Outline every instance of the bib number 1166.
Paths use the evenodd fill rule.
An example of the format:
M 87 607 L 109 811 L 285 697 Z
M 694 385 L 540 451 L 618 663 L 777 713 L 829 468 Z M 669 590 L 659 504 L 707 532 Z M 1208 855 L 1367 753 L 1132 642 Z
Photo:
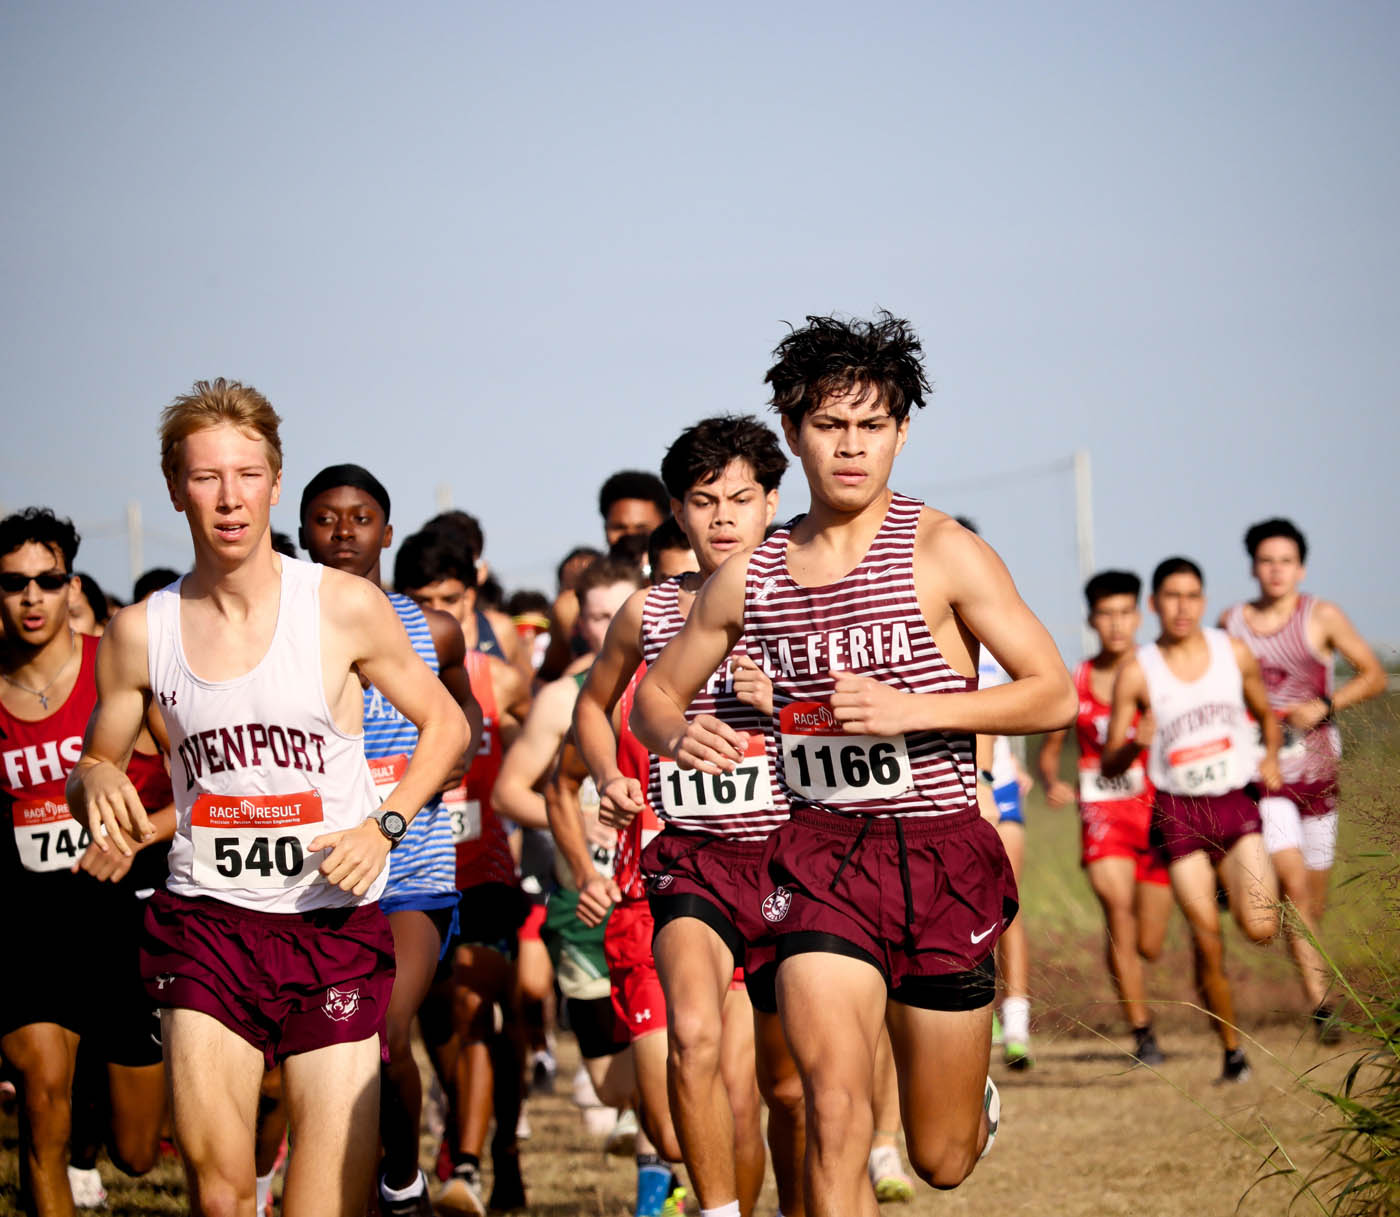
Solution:
M 824 703 L 792 703 L 781 711 L 782 741 L 786 784 L 797 796 L 818 802 L 837 803 L 892 798 L 913 789 L 912 770 L 904 736 L 882 737 L 844 734 Z

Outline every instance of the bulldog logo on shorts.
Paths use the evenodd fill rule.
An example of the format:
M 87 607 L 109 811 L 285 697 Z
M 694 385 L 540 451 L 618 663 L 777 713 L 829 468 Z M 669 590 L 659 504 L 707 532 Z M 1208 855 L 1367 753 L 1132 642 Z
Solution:
M 772 923 L 778 923 L 785 919 L 789 912 L 792 898 L 792 893 L 786 888 L 780 885 L 764 900 L 761 911 L 764 919 Z
M 341 990 L 333 986 L 327 989 L 323 1010 L 330 1019 L 337 1021 L 347 1021 L 358 1011 L 360 1003 L 358 988 Z
M 674 881 L 674 877 L 668 873 L 664 873 L 652 877 L 652 885 L 655 890 L 662 891 L 670 887 Z

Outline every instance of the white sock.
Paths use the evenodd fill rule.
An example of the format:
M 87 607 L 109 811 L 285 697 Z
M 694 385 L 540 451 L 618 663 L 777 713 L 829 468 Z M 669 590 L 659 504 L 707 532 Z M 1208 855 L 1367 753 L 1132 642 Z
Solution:
M 403 1189 L 390 1189 L 381 1178 L 380 1185 L 380 1192 L 384 1198 L 393 1201 L 406 1200 L 422 1194 L 425 1188 L 425 1178 L 422 1172 L 418 1170 L 412 1183 Z
M 1005 1040 L 1023 1042 L 1029 1039 L 1029 998 L 1021 996 L 1007 996 L 1003 1002 L 1001 1012 Z
M 738 1199 L 727 1204 L 716 1208 L 701 1208 L 699 1217 L 740 1217 L 740 1209 Z
M 256 1177 L 256 1211 L 260 1214 L 265 1212 L 272 1190 L 275 1173 L 275 1169 L 266 1175 Z

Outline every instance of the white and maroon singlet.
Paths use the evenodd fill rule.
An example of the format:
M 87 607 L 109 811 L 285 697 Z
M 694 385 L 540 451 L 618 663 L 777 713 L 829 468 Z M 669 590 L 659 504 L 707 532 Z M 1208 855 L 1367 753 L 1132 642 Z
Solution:
M 1258 752 L 1242 695 L 1242 677 L 1229 636 L 1223 630 L 1207 628 L 1202 631 L 1209 650 L 1209 663 L 1203 675 L 1187 683 L 1172 673 L 1156 643 L 1138 648 L 1137 657 L 1144 675 L 1156 727 L 1149 749 L 1148 776 L 1156 788 L 1178 796 L 1218 796 L 1246 787 L 1254 772 Z
M 1243 603 L 1233 606 L 1225 616 L 1225 631 L 1245 643 L 1258 660 L 1271 707 L 1275 712 L 1312 700 L 1332 697 L 1335 683 L 1333 666 L 1314 651 L 1308 639 L 1307 626 L 1316 601 L 1311 595 L 1300 594 L 1294 613 L 1280 629 L 1266 634 L 1256 633 L 1246 622 Z M 1278 757 L 1283 783 L 1326 782 L 1336 781 L 1341 750 L 1340 732 L 1334 722 L 1326 721 L 1303 733 L 1280 719 L 1284 742 Z
M 759 662 L 744 637 L 686 709 L 687 722 L 701 715 L 714 715 L 730 727 L 749 736 L 749 752 L 732 773 L 713 775 L 679 767 L 672 758 L 652 757 L 648 785 L 648 801 L 661 821 L 676 828 L 736 840 L 762 841 L 788 819 L 786 795 L 776 780 L 776 744 L 768 716 L 739 699 L 733 691 L 732 655 L 746 653 Z M 643 658 L 647 665 L 653 664 L 666 644 L 679 633 L 685 621 L 678 608 L 683 576 L 677 576 L 649 589 L 644 603 L 641 632 Z
M 355 828 L 376 810 L 379 801 L 365 758 L 362 734 L 348 735 L 336 725 L 324 691 L 319 594 L 323 567 L 281 556 L 280 604 L 273 640 L 264 656 L 248 673 L 226 681 L 207 681 L 193 674 L 182 645 L 180 583 L 153 594 L 147 606 L 149 679 L 169 735 L 178 826 L 170 854 L 169 890 L 179 895 L 212 897 L 248 909 L 284 913 L 357 905 L 377 900 L 387 880 L 387 866 L 362 898 L 328 883 L 318 869 L 326 854 L 309 850 L 310 841 L 324 833 Z
M 1152 789 L 1147 779 L 1144 754 L 1140 751 L 1125 772 L 1113 778 L 1104 777 L 1101 770 L 1101 759 L 1112 707 L 1097 698 L 1092 687 L 1092 663 L 1086 659 L 1080 663 L 1073 674 L 1079 702 L 1075 728 L 1078 748 L 1078 801 L 1081 805 L 1151 802 Z M 1130 740 L 1134 735 L 1141 712 L 1135 712 Z
M 794 803 L 846 815 L 937 816 L 963 812 L 976 806 L 973 736 L 966 733 L 923 731 L 888 738 L 845 734 L 830 712 L 832 668 L 871 677 L 904 692 L 922 694 L 969 691 L 977 688 L 977 678 L 961 675 L 944 659 L 923 618 L 914 583 L 915 538 L 923 503 L 896 493 L 865 557 L 847 576 L 827 586 L 805 587 L 792 580 L 787 567 L 788 530 L 773 534 L 750 558 L 745 587 L 745 641 L 749 654 L 773 677 L 775 722 L 780 734 L 780 776 Z

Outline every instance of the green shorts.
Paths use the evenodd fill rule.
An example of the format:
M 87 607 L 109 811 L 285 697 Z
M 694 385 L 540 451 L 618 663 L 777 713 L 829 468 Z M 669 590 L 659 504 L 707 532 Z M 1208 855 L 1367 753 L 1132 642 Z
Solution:
M 577 916 L 578 892 L 559 889 L 550 894 L 541 935 L 551 958 L 560 989 L 565 996 L 579 1001 L 610 997 L 611 985 L 604 949 L 605 922 L 597 927 L 588 927 Z

